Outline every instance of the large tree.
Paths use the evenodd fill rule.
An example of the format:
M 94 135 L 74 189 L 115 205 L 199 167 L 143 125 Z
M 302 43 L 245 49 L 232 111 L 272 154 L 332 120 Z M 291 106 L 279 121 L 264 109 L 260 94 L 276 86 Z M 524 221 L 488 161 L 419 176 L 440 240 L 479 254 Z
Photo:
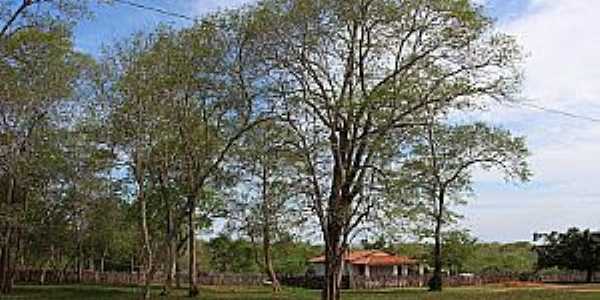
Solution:
M 310 199 L 312 208 L 319 221 L 326 248 L 326 282 L 322 297 L 326 299 L 338 299 L 341 276 L 342 254 L 347 248 L 354 229 L 377 208 L 378 202 L 387 198 L 383 196 L 388 174 L 400 165 L 395 162 L 401 155 L 410 129 L 425 122 L 422 116 L 427 112 L 439 113 L 451 107 L 480 103 L 491 98 L 504 101 L 514 93 L 519 82 L 519 73 L 516 67 L 520 55 L 511 37 L 494 32 L 493 24 L 468 0 L 404 1 L 370 0 L 352 1 L 330 1 L 284 0 L 261 2 L 253 12 L 252 25 L 256 32 L 257 51 L 272 68 L 270 75 L 280 82 L 274 93 L 281 99 L 279 114 L 285 118 L 292 133 L 290 142 L 295 144 L 304 161 L 300 167 L 306 182 L 305 195 Z

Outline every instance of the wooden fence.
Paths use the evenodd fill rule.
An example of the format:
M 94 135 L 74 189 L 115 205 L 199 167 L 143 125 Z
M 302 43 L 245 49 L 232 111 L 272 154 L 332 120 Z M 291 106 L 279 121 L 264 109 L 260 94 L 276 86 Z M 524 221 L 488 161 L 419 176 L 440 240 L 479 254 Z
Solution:
M 144 284 L 145 278 L 143 274 L 126 272 L 106 272 L 84 271 L 80 275 L 74 271 L 48 270 L 28 269 L 26 270 L 16 270 L 14 279 L 17 283 L 46 285 L 51 284 L 69 284 L 76 283 L 121 286 L 139 285 Z M 199 285 L 222 286 L 257 286 L 264 285 L 267 279 L 265 275 L 251 274 L 223 274 L 201 273 L 197 279 Z M 155 284 L 160 284 L 165 282 L 165 276 L 160 271 L 151 275 L 150 281 Z M 188 282 L 187 274 L 180 274 L 180 282 L 184 284 Z
M 76 271 L 27 269 L 25 270 L 16 270 L 14 279 L 16 283 L 36 284 L 45 285 L 54 285 L 80 283 L 119 286 L 138 285 L 144 283 L 144 277 L 140 273 L 117 272 L 104 272 L 84 271 L 79 275 Z M 163 281 L 162 276 L 155 275 L 151 280 L 154 283 L 159 283 Z
M 200 274 L 198 277 L 198 284 L 202 285 L 211 286 L 259 286 L 264 285 L 268 282 L 268 278 L 263 275 L 251 274 L 212 274 L 208 273 L 206 274 Z
M 85 271 L 79 276 L 75 271 L 46 270 L 16 270 L 14 282 L 24 284 L 56 285 L 77 283 L 119 286 L 141 285 L 145 281 L 143 275 L 138 273 L 118 272 L 102 272 Z M 379 276 L 366 278 L 362 276 L 343 277 L 342 288 L 363 289 L 373 289 L 411 287 L 423 287 L 427 285 L 431 275 L 423 276 Z M 201 273 L 198 277 L 198 284 L 208 286 L 245 286 L 254 287 L 268 284 L 268 277 L 258 274 L 223 274 Z M 506 274 L 504 275 L 467 276 L 445 276 L 444 281 L 444 286 L 477 286 L 525 280 L 521 274 Z M 324 282 L 323 278 L 318 276 L 280 276 L 279 280 L 283 285 L 313 289 L 322 289 Z M 554 274 L 526 278 L 532 281 L 557 282 L 585 282 L 585 273 L 579 272 L 569 272 L 562 274 Z M 162 273 L 156 273 L 152 275 L 151 282 L 157 284 L 162 284 L 166 280 Z M 184 284 L 188 282 L 186 274 L 181 274 L 180 281 Z
M 414 287 L 426 287 L 432 275 L 415 276 L 380 276 L 367 278 L 362 276 L 353 276 L 351 284 L 352 288 L 357 289 L 372 289 L 391 288 Z M 479 286 L 489 284 L 495 284 L 515 281 L 519 280 L 519 276 L 515 274 L 516 275 L 502 275 L 470 276 L 445 276 L 443 280 L 445 286 L 455 287 L 460 286 Z
M 572 272 L 565 271 L 560 273 L 552 274 L 545 274 L 539 276 L 539 280 L 544 282 L 559 283 L 577 283 L 577 282 L 581 283 L 586 282 L 587 276 L 587 272 L 570 271 Z M 600 272 L 595 272 L 592 279 L 596 282 L 600 279 Z

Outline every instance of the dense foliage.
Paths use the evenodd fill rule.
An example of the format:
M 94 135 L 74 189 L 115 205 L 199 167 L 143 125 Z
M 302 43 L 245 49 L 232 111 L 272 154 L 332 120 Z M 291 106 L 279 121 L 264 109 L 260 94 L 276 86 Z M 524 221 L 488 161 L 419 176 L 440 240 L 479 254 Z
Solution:
M 541 236 L 545 242 L 542 246 L 535 247 L 538 255 L 537 267 L 541 269 L 556 267 L 564 269 L 583 271 L 587 273 L 587 282 L 592 282 L 594 279 L 594 273 L 600 269 L 600 234 L 593 232 L 588 229 L 583 231 L 577 228 L 570 228 L 567 232 L 563 233 L 554 232 L 547 234 Z
M 471 237 L 456 233 L 452 233 L 445 238 L 445 249 L 442 259 L 444 268 L 448 273 L 453 274 L 469 273 L 483 275 L 510 274 L 529 274 L 536 271 L 536 262 L 537 256 L 531 243 L 527 242 L 503 243 L 487 243 L 477 241 Z M 392 246 L 390 250 L 396 253 L 422 259 L 432 265 L 434 258 L 431 244 L 413 243 L 406 243 Z M 460 235 L 460 237 L 452 236 L 454 235 Z
M 205 243 L 203 247 L 207 250 L 208 262 L 203 271 L 207 272 L 228 273 L 262 273 L 264 263 L 262 260 L 262 247 L 247 240 L 241 239 L 234 240 L 226 235 L 220 235 Z M 320 255 L 322 251 L 322 247 L 315 246 L 302 242 L 296 242 L 290 239 L 283 239 L 273 244 L 273 265 L 275 270 L 280 274 L 284 274 L 297 276 L 305 273 L 308 267 L 308 258 Z

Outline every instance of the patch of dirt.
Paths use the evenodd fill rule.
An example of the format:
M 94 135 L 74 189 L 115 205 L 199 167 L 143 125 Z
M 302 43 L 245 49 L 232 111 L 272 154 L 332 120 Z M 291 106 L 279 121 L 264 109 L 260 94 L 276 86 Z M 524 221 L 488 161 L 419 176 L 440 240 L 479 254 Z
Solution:
M 509 281 L 511 282 L 506 282 L 502 284 L 502 286 L 510 288 L 547 288 L 547 285 L 543 283 L 539 282 L 534 282 L 514 281 Z
M 574 292 L 583 293 L 589 293 L 587 292 L 595 293 L 600 292 L 600 285 L 596 284 L 557 284 L 537 282 L 530 282 L 512 281 L 498 285 L 500 291 L 508 291 L 511 289 L 517 289 L 521 288 L 528 289 L 538 289 L 561 290 L 569 290 Z
M 575 292 L 580 293 L 596 293 L 600 292 L 600 289 L 574 289 L 571 291 Z

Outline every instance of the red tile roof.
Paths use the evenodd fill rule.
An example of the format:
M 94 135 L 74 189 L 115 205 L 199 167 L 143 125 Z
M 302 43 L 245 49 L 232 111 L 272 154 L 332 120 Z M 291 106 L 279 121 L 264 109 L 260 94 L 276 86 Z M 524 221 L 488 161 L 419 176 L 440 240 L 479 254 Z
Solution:
M 354 251 L 346 252 L 343 257 L 345 262 L 355 265 L 384 266 L 402 265 L 411 264 L 417 264 L 417 260 L 411 258 L 407 256 L 399 256 L 388 253 L 383 251 L 377 250 L 360 250 L 358 251 Z M 321 263 L 325 262 L 325 256 L 320 256 L 309 259 L 309 262 L 314 263 Z

